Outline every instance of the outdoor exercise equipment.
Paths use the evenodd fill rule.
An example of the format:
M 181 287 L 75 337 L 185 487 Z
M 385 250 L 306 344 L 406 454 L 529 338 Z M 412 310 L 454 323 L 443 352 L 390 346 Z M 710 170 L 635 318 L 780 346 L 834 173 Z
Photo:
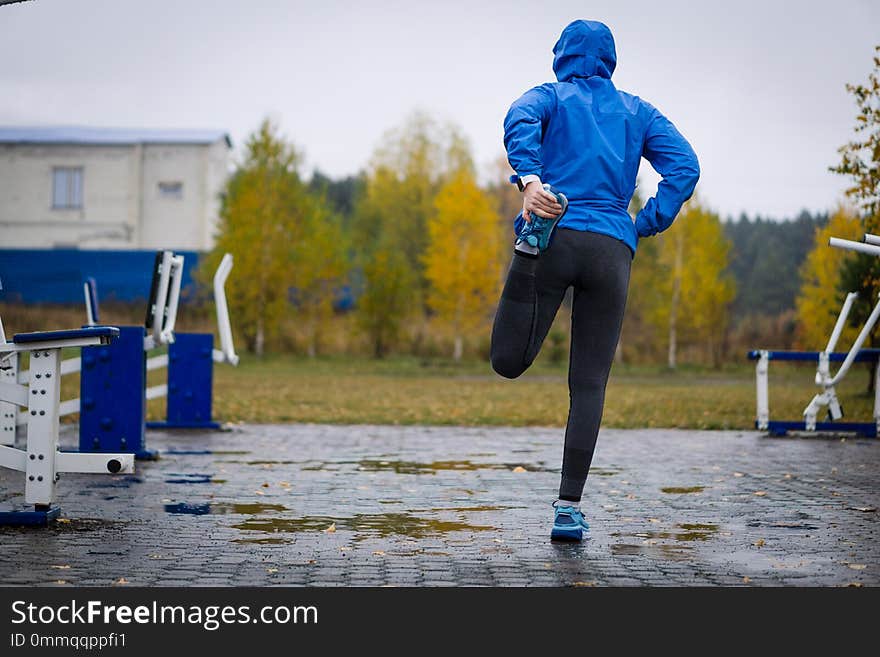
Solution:
M 0 511 L 0 525 L 44 525 L 59 515 L 60 510 L 55 504 L 57 483 L 62 473 L 118 474 L 134 472 L 134 455 L 130 453 L 110 453 L 92 454 L 61 452 L 59 446 L 61 351 L 65 348 L 102 348 L 111 344 L 120 334 L 116 327 L 88 327 L 80 329 L 17 334 L 8 343 L 0 319 L 0 370 L 4 375 L 0 383 L 0 400 L 4 405 L 4 419 L 15 418 L 8 408 L 25 408 L 26 443 L 23 450 L 9 445 L 0 445 L 0 466 L 23 472 L 25 476 L 25 502 L 34 509 Z M 8 374 L 22 354 L 30 354 L 30 375 L 26 384 L 20 383 L 17 376 Z M 9 432 L 10 422 L 3 425 L 5 434 Z M 15 426 L 13 421 L 12 432 L 14 438 Z
M 863 345 L 880 318 L 880 298 L 848 352 L 834 352 L 836 346 L 857 295 L 852 291 L 846 297 L 825 349 L 819 352 L 754 350 L 748 353 L 749 359 L 756 360 L 757 410 L 756 427 L 773 435 L 784 435 L 789 431 L 819 431 L 854 432 L 867 437 L 877 437 L 880 424 L 880 367 L 876 367 L 880 354 L 879 349 L 862 349 Z M 770 419 L 769 402 L 769 364 L 770 360 L 787 361 L 814 361 L 818 363 L 815 380 L 820 389 L 803 411 L 803 421 L 775 421 Z M 875 365 L 873 422 L 838 422 L 844 415 L 835 387 L 842 381 L 854 362 L 869 362 Z M 863 253 L 880 257 L 880 236 L 865 234 L 864 243 L 830 237 L 829 246 Z M 839 368 L 833 376 L 829 365 L 833 362 L 842 362 Z M 821 422 L 816 419 L 824 408 L 827 413 L 827 421 Z
M 238 362 L 233 343 L 224 287 L 233 264 L 231 255 L 225 254 L 214 277 L 214 291 L 221 344 L 221 350 L 213 349 L 213 335 L 177 333 L 175 327 L 185 258 L 170 251 L 158 251 L 155 260 L 144 326 L 119 326 L 119 337 L 112 344 L 84 348 L 80 357 L 61 361 L 61 375 L 80 371 L 80 398 L 61 401 L 59 415 L 80 412 L 79 449 L 83 452 L 133 451 L 139 459 L 155 459 L 158 453 L 147 448 L 145 438 L 147 400 L 164 396 L 168 398 L 166 420 L 149 426 L 184 428 L 215 428 L 219 426 L 211 417 L 213 362 L 227 362 L 234 365 Z M 83 284 L 88 325 L 95 326 L 101 321 L 95 279 L 89 279 Z M 168 382 L 147 388 L 147 371 L 168 368 Z M 150 351 L 167 346 L 167 353 L 147 357 Z M 28 381 L 29 372 L 16 372 L 19 382 Z M 19 413 L 16 423 L 23 424 L 25 418 Z

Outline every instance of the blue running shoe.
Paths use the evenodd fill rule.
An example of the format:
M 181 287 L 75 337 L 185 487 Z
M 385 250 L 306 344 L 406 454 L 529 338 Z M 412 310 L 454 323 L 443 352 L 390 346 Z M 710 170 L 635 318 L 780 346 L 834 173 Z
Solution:
M 543 184 L 544 189 L 554 195 L 562 208 L 561 213 L 555 217 L 550 219 L 543 218 L 532 212 L 531 222 L 526 222 L 522 217 L 517 218 L 523 223 L 518 235 L 516 245 L 525 242 L 543 252 L 549 247 L 557 224 L 564 215 L 568 206 L 567 197 L 548 184 Z
M 589 538 L 589 526 L 580 510 L 572 506 L 557 506 L 554 501 L 555 513 L 554 524 L 551 533 L 551 540 L 558 541 L 580 541 L 585 538 Z

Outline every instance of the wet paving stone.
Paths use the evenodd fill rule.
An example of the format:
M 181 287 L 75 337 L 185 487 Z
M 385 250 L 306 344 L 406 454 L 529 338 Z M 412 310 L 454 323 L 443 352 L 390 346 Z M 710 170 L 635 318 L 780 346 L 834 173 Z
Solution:
M 49 528 L 0 528 L 0 583 L 7 585 L 130 585 L 443 586 L 762 585 L 880 585 L 880 442 L 868 440 L 770 438 L 756 433 L 665 430 L 602 430 L 583 505 L 592 527 L 592 539 L 582 544 L 552 544 L 548 538 L 560 462 L 562 431 L 542 429 L 291 425 L 246 426 L 215 432 L 150 432 L 148 442 L 163 453 L 159 461 L 138 463 L 136 475 L 105 477 L 66 474 L 60 483 L 61 521 Z M 0 500 L 22 504 L 23 475 L 1 469 Z M 62 442 L 76 443 L 67 427 Z

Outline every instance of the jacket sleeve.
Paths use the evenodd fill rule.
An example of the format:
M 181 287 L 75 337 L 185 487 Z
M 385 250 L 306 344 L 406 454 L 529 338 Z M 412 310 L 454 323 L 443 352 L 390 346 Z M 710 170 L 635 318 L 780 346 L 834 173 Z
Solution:
M 544 127 L 549 119 L 555 100 L 555 94 L 544 85 L 529 90 L 512 104 L 504 120 L 504 143 L 510 165 L 520 178 L 530 174 L 542 177 L 543 169 L 541 146 Z
M 639 237 L 647 237 L 663 231 L 670 227 L 683 205 L 692 195 L 700 174 L 699 162 L 691 146 L 670 121 L 657 110 L 646 103 L 649 110 L 649 122 L 642 154 L 662 177 L 655 196 L 648 201 L 636 217 L 635 226 Z

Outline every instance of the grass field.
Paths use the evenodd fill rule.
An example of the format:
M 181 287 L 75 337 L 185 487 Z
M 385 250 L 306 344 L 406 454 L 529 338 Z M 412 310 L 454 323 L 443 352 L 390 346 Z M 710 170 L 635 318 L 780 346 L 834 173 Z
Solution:
M 215 368 L 215 417 L 231 422 L 290 423 L 294 422 L 469 425 L 564 426 L 568 403 L 565 365 L 539 362 L 519 380 L 510 381 L 497 376 L 485 362 L 422 361 L 412 358 L 397 358 L 381 361 L 339 358 L 311 359 L 288 356 L 272 356 L 261 359 L 245 356 L 238 368 L 222 365 Z M 603 426 L 619 428 L 668 427 L 703 429 L 750 429 L 754 426 L 755 400 L 754 369 L 747 361 L 718 370 L 683 368 L 673 372 L 663 368 L 614 366 L 607 390 Z M 798 419 L 815 391 L 812 366 L 787 363 L 771 363 L 770 410 L 774 419 Z M 858 365 L 838 390 L 848 420 L 870 421 L 872 398 L 866 394 L 867 368 Z M 151 419 L 163 415 L 164 400 L 153 400 L 150 407 Z M 71 395 L 75 397 L 75 382 L 67 381 Z M 158 382 L 164 371 L 150 374 Z

